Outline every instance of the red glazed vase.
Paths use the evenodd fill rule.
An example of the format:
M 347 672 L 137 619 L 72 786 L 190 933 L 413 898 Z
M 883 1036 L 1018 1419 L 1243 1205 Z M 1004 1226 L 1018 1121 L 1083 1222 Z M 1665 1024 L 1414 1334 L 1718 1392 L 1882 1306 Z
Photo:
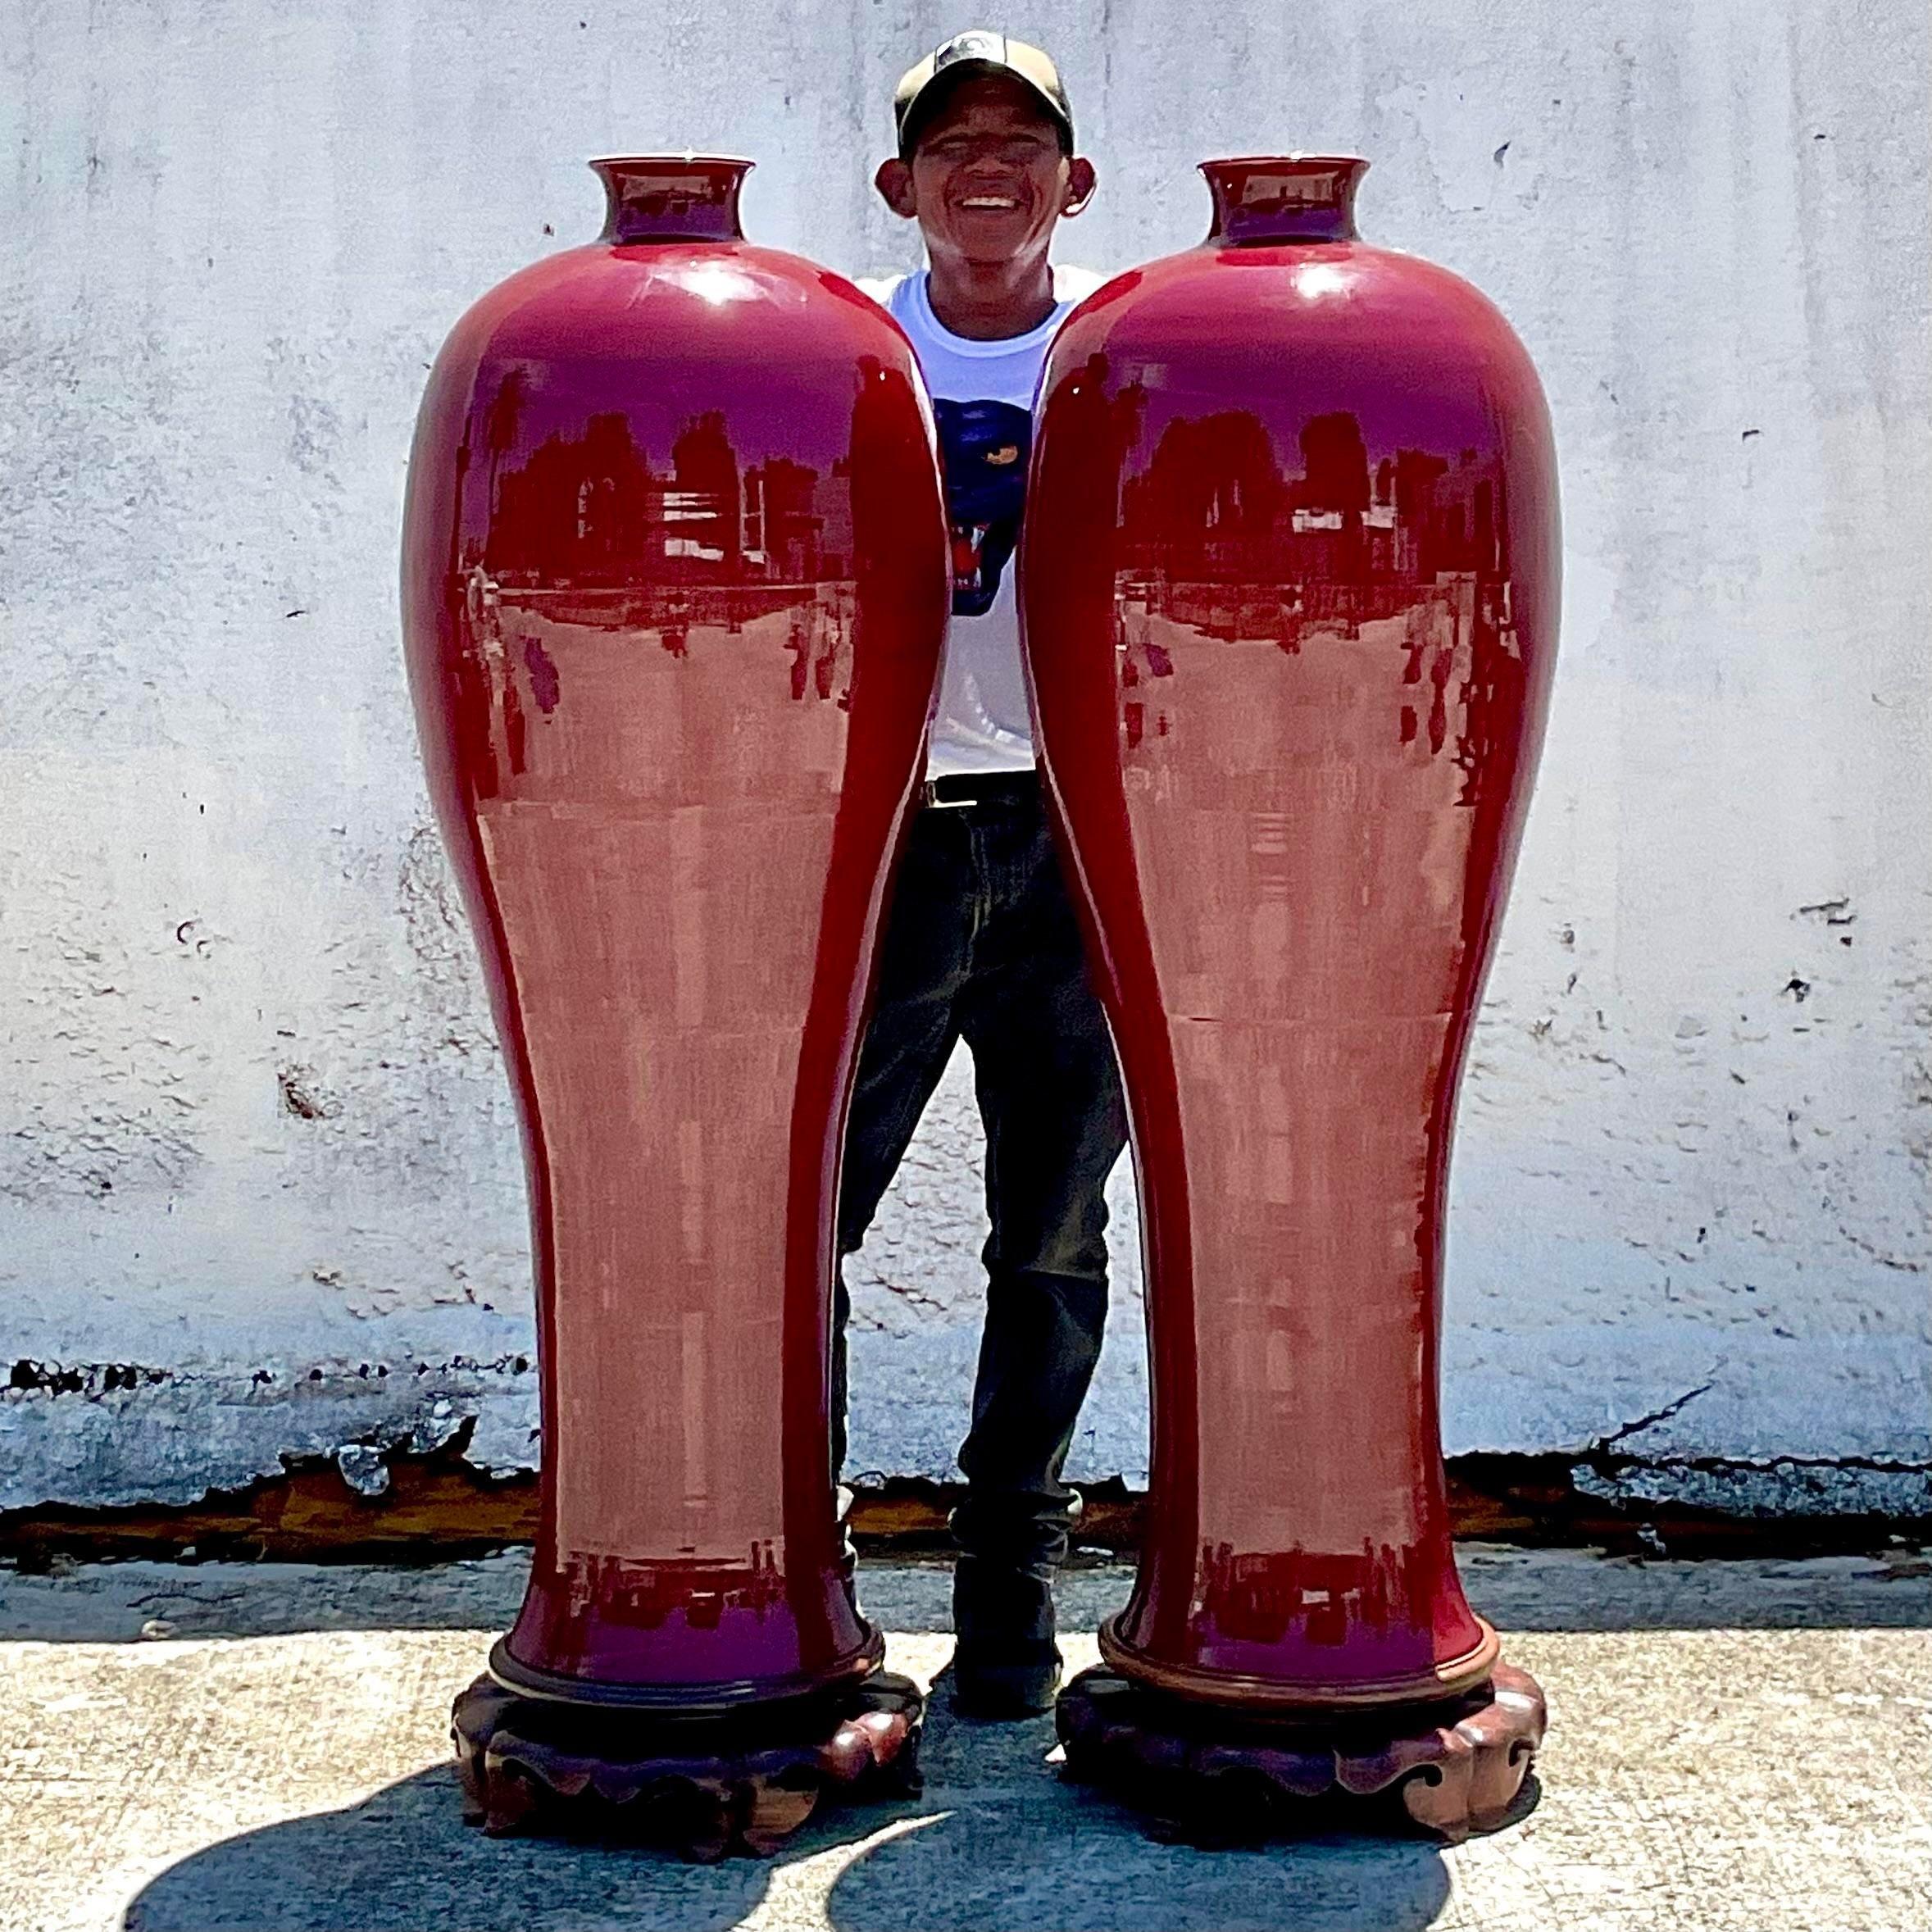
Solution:
M 806 1693 L 871 1670 L 882 1640 L 854 1607 L 836 1515 L 828 1426 L 830 1289 L 837 1158 L 884 889 L 921 764 L 948 603 L 948 539 L 930 420 L 909 346 L 890 319 L 848 283 L 798 257 L 746 244 L 736 215 L 743 161 L 687 157 L 600 161 L 611 210 L 603 237 L 514 275 L 462 318 L 434 368 L 411 456 L 402 570 L 407 652 L 431 792 L 474 924 L 522 1122 L 534 1230 L 543 1424 L 541 1529 L 526 1602 L 491 1667 L 510 1689 L 580 1701 L 702 1711 Z
M 1351 210 L 1362 161 L 1297 157 L 1207 163 L 1216 219 L 1205 244 L 1111 281 L 1070 318 L 1051 352 L 1028 500 L 1021 598 L 1041 755 L 1130 1093 L 1143 1221 L 1152 1388 L 1152 1494 L 1136 1589 L 1101 1641 L 1113 1668 L 1168 1692 L 1243 1706 L 1337 1707 L 1443 1697 L 1480 1684 L 1496 1659 L 1496 1636 L 1467 1606 L 1452 1556 L 1439 1439 L 1438 1362 L 1443 1204 L 1457 1087 L 1531 784 L 1557 638 L 1560 539 L 1552 436 L 1535 373 L 1498 312 L 1452 274 L 1357 241 Z

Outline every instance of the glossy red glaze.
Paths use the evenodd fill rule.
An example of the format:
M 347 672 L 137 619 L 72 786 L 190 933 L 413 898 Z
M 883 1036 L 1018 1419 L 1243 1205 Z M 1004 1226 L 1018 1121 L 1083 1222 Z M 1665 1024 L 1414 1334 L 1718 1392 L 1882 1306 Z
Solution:
M 528 1598 L 498 1665 L 512 1684 L 589 1699 L 697 1706 L 787 1696 L 869 1668 L 879 1640 L 853 1607 L 841 1558 L 828 1444 L 829 1298 L 837 1153 L 884 889 L 922 758 L 948 602 L 948 542 L 930 420 L 908 344 L 883 311 L 838 276 L 739 238 L 734 205 L 746 163 L 688 158 L 600 161 L 611 207 L 604 239 L 537 264 L 487 295 L 458 325 L 434 370 L 411 457 L 402 571 L 407 653 L 430 787 L 475 930 L 524 1126 L 537 1266 L 543 1428 L 542 1525 Z
M 1428 1696 L 1485 1675 L 1495 1642 L 1463 1598 L 1446 1523 L 1436 1393 L 1443 1216 L 1455 1093 L 1532 780 L 1557 635 L 1559 547 L 1553 452 L 1540 387 L 1520 343 L 1480 293 L 1438 267 L 1357 243 L 1349 208 L 1361 161 L 1298 157 L 1208 163 L 1218 219 L 1205 245 L 1116 279 L 1070 317 L 1051 352 L 1028 498 L 1021 598 L 1043 766 L 1094 948 L 1130 1093 L 1143 1217 L 1152 1372 L 1152 1494 L 1136 1590 L 1102 1643 L 1116 1668 L 1183 1693 L 1240 1703 L 1334 1705 Z

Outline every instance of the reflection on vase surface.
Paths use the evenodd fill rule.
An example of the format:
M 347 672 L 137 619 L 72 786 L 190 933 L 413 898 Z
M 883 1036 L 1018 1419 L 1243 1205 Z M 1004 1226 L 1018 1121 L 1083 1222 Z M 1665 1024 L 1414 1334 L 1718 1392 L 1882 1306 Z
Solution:
M 888 319 L 848 284 L 803 261 L 734 239 L 740 163 L 602 163 L 613 207 L 605 238 L 513 277 L 460 323 L 432 376 L 412 461 L 403 574 L 409 655 L 430 784 L 480 943 L 524 1123 L 538 1272 L 543 1398 L 543 1518 L 532 1584 L 507 1652 L 512 1666 L 590 1685 L 753 1698 L 863 1670 L 878 1643 L 852 1603 L 835 1520 L 827 1415 L 829 1292 L 836 1158 L 885 876 L 919 770 L 945 621 L 948 565 L 934 448 L 909 350 Z
M 1021 594 L 1043 766 L 1082 897 L 1130 1095 L 1147 1245 L 1153 1402 L 1152 1500 L 1136 1593 L 1105 1641 L 1119 1667 L 1198 1695 L 1314 1703 L 1421 1695 L 1484 1675 L 1495 1642 L 1464 1601 L 1448 1539 L 1436 1402 L 1442 1220 L 1454 1094 L 1534 770 L 1555 641 L 1559 563 L 1553 459 L 1541 392 L 1521 348 L 1484 298 L 1445 271 L 1357 243 L 1348 208 L 1362 163 L 1318 160 L 1209 164 L 1217 225 L 1206 246 L 1117 279 L 1069 320 L 1049 361 L 1024 548 Z

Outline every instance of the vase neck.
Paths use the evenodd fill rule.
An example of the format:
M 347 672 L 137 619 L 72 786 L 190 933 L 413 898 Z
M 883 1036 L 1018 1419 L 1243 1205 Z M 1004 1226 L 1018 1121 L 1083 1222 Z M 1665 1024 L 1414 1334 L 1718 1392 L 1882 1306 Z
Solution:
M 605 184 L 607 198 L 607 220 L 601 239 L 616 245 L 680 239 L 742 240 L 738 200 L 744 176 L 753 164 L 748 161 L 720 157 L 688 155 L 602 158 L 589 163 Z
M 1352 240 L 1357 238 L 1353 208 L 1357 187 L 1369 163 L 1358 157 L 1295 155 L 1280 157 L 1250 157 L 1216 160 L 1200 164 L 1214 198 L 1214 220 L 1208 243 L 1240 245 Z

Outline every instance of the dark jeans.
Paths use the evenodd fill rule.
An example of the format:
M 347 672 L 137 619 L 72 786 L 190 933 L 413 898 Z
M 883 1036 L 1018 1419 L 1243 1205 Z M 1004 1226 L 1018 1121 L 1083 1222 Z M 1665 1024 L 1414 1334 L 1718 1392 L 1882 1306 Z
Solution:
M 1101 1344 L 1107 1302 L 1104 1184 L 1125 1142 L 1125 1109 L 1110 1035 L 1087 974 L 1084 949 L 1035 784 L 993 801 L 919 809 L 904 853 L 883 939 L 875 1010 L 861 1054 L 845 1146 L 838 1234 L 841 1271 L 835 1293 L 833 1402 L 834 1471 L 842 1469 L 845 1450 L 847 1294 L 842 1263 L 860 1244 L 957 1040 L 965 1039 L 975 1060 L 976 1097 L 986 1132 L 987 1304 L 969 1432 L 958 1457 L 968 1491 L 952 1521 L 961 1550 L 991 1566 L 1035 1569 L 1065 1556 L 1075 1499 L 1060 1478 Z

